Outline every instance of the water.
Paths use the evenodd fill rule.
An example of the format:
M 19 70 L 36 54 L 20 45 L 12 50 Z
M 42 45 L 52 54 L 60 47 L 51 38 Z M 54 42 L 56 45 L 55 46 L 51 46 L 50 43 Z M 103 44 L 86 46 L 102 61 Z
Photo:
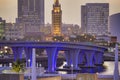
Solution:
M 101 75 L 113 75 L 114 71 L 114 61 L 105 61 L 103 65 L 103 66 L 98 67 L 94 68 L 83 68 L 78 72 L 73 72 L 72 69 L 70 73 L 97 73 Z M 60 74 L 68 74 L 70 72 L 63 71 L 59 71 Z M 59 67 L 61 68 L 67 63 L 65 61 L 63 65 L 63 66 Z M 120 67 L 119 68 L 119 74 L 120 72 Z M 119 66 L 120 66 L 120 62 L 119 61 Z
M 86 72 L 93 73 L 97 73 L 101 75 L 113 75 L 114 71 L 114 61 L 105 61 L 103 65 L 105 66 L 103 67 L 91 68 L 87 69 L 85 68 L 80 71 L 80 72 L 85 73 Z M 60 74 L 67 74 L 69 72 L 63 71 L 59 71 Z M 0 71 L 2 69 L 3 71 L 3 68 L 1 64 L 0 66 Z M 61 68 L 67 63 L 65 61 L 63 65 L 63 66 L 59 67 Z M 120 72 L 120 67 L 119 68 L 119 74 Z M 72 70 L 70 71 L 73 73 L 74 73 Z M 119 61 L 119 66 L 120 66 L 120 62 Z
M 109 75 L 113 75 L 114 71 L 114 62 L 112 61 L 106 61 L 108 62 L 104 62 L 104 65 L 107 67 L 105 71 L 100 73 L 101 74 Z M 120 66 L 120 62 L 119 61 L 119 66 Z M 119 73 L 120 71 L 120 67 L 119 68 Z

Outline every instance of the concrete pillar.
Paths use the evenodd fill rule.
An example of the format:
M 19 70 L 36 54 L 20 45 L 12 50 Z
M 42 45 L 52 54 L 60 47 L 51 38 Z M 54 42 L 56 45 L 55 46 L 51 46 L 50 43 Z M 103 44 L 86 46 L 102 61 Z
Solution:
M 94 61 L 96 65 L 102 65 L 104 60 L 103 59 L 103 53 L 101 52 L 95 52 L 94 57 Z
M 71 58 L 73 66 L 73 69 L 79 69 L 78 66 L 78 57 L 80 50 L 78 49 L 73 49 L 75 50 L 70 50 Z
M 22 54 L 23 48 L 21 47 L 12 47 L 13 52 L 14 56 L 14 60 L 16 61 L 17 59 L 21 59 L 22 58 Z
M 71 55 L 69 51 L 65 51 L 65 56 L 67 64 L 67 65 L 64 66 L 66 67 L 70 67 L 72 62 L 71 59 Z
M 86 62 L 87 62 L 85 66 L 86 67 L 95 67 L 94 62 L 94 57 L 95 51 L 85 51 L 86 58 Z
M 56 70 L 57 68 L 57 60 L 58 56 L 57 58 L 58 52 L 57 48 L 56 50 L 55 55 L 55 66 L 54 64 L 55 68 Z
M 53 73 L 51 72 L 55 72 L 56 64 L 57 56 L 58 52 L 57 48 L 46 48 L 46 50 L 48 57 L 48 72 Z
M 118 64 L 119 60 L 119 55 L 118 54 L 119 52 L 118 45 L 117 43 L 115 47 L 115 50 L 114 54 L 115 52 L 115 57 L 114 70 L 114 75 L 113 80 L 120 80 L 119 73 L 119 62 Z
M 25 48 L 26 60 L 26 67 L 30 67 L 32 62 L 32 48 L 26 47 L 28 48 Z
M 82 52 L 81 50 L 78 56 L 78 65 L 84 65 L 85 63 L 85 53 L 83 49 Z
M 36 77 L 36 57 L 35 52 L 35 48 L 33 48 L 32 51 L 32 79 L 30 80 L 37 80 Z

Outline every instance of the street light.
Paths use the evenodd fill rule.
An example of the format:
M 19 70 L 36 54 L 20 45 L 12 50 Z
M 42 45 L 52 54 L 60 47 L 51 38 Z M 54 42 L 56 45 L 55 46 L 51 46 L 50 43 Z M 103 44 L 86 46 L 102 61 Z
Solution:
M 73 76 L 74 78 L 73 71 L 73 64 L 71 64 L 72 76 L 72 80 L 74 79 Z
M 4 49 L 8 49 L 8 46 L 4 46 Z
M 28 80 L 31 80 L 31 74 L 30 63 L 31 61 L 32 60 L 28 59 L 28 65 L 29 73 Z

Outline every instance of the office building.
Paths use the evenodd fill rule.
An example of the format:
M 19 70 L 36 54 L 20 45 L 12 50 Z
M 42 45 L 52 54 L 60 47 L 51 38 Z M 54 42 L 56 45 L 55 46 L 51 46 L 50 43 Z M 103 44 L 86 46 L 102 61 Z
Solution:
M 20 27 L 16 26 L 15 23 L 6 23 L 5 32 L 5 39 L 8 40 L 20 40 L 24 38 L 23 31 L 22 30 L 22 26 Z
M 32 14 L 32 15 L 35 14 L 37 15 L 39 19 L 39 23 L 42 24 L 44 24 L 44 0 L 18 0 L 18 21 L 19 23 L 19 18 L 24 16 L 28 16 Z
M 108 31 L 108 24 L 109 10 L 109 4 L 107 3 L 87 3 L 86 5 L 82 5 L 81 8 L 81 28 L 83 33 L 93 34 L 98 35 L 103 35 L 107 33 Z
M 4 36 L 5 30 L 5 22 L 7 22 L 0 17 L 0 40 L 3 39 L 5 35 Z
M 117 41 L 120 42 L 120 13 L 116 13 L 118 14 L 114 14 L 109 17 L 110 22 L 109 20 L 110 26 L 110 32 L 112 36 L 116 36 L 117 37 Z
M 22 26 L 22 30 L 24 37 L 28 36 L 26 37 L 32 37 L 28 34 L 30 33 L 34 33 L 31 35 L 35 35 L 36 33 L 40 35 L 41 35 L 40 30 L 40 28 L 44 26 L 44 0 L 18 0 L 18 18 L 16 20 L 16 26 L 21 28 Z

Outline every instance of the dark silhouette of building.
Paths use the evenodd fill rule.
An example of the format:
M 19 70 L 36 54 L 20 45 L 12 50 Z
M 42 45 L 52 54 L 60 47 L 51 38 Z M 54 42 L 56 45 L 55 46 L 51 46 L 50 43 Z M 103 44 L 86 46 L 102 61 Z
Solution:
M 5 35 L 4 36 L 5 32 L 5 23 L 7 22 L 0 17 L 0 40 L 3 39 L 4 39 Z

